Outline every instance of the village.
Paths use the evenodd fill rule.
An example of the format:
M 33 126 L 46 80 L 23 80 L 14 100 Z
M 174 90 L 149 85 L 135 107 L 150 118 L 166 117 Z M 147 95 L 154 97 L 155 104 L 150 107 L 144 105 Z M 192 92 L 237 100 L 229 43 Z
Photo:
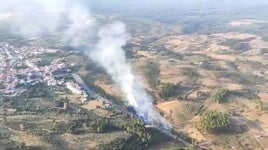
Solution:
M 59 85 L 64 86 L 69 90 L 75 94 L 79 94 L 83 96 L 83 102 L 87 99 L 88 95 L 84 89 L 84 88 L 74 81 L 66 81 L 65 78 L 66 76 L 71 75 L 71 71 L 66 64 L 62 63 L 60 58 L 53 60 L 49 65 L 41 66 L 37 64 L 42 60 L 36 56 L 45 53 L 55 53 L 58 51 L 54 49 L 45 49 L 41 47 L 35 46 L 28 46 L 16 47 L 6 42 L 0 42 L 0 59 L 2 60 L 0 63 L 0 93 L 6 96 L 12 97 L 13 96 L 18 96 L 28 88 L 38 83 L 45 83 L 49 86 L 55 86 Z

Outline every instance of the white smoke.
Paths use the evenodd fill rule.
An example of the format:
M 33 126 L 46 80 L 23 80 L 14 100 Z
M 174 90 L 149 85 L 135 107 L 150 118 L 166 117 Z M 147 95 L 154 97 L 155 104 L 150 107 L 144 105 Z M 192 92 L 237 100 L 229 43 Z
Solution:
M 126 61 L 125 53 L 122 48 L 126 43 L 129 37 L 129 36 L 126 32 L 124 23 L 119 22 L 115 22 L 117 23 L 110 24 L 103 27 L 99 32 L 99 36 L 100 40 L 96 47 L 96 50 L 91 53 L 91 58 L 105 68 L 115 82 L 121 89 L 125 95 L 127 100 L 129 104 L 133 106 L 142 118 L 149 122 L 159 122 L 166 127 L 169 127 L 169 124 L 167 122 L 154 108 L 151 97 L 147 95 L 141 84 L 135 77 L 131 69 L 131 65 Z
M 87 6 L 80 1 L 66 0 L 9 0 L 7 1 L 1 2 L 0 11 L 1 14 L 13 14 L 12 19 L 10 19 L 11 23 L 10 29 L 12 33 L 20 34 L 26 37 L 37 37 L 41 36 L 45 34 L 47 35 L 52 34 L 60 30 L 64 33 L 62 41 L 67 41 L 73 46 L 79 46 L 81 40 L 82 34 L 92 27 L 95 23 L 95 19 L 91 16 Z
M 91 16 L 87 8 L 86 7 L 79 4 L 74 4 L 76 5 L 73 5 L 71 10 L 69 10 L 68 19 L 70 22 L 70 24 L 67 31 L 65 33 L 67 40 L 67 41 L 71 41 L 70 45 L 77 47 L 75 46 L 80 46 L 81 42 L 84 37 L 83 35 L 88 29 L 94 25 L 96 21 L 94 17 Z

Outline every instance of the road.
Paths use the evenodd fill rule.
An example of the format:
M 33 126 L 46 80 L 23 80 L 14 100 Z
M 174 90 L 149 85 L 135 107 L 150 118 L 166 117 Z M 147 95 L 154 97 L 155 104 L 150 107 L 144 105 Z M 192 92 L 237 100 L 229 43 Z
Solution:
M 101 101 L 105 101 L 104 102 L 111 105 L 117 109 L 127 114 L 133 114 L 129 112 L 126 109 L 121 107 L 105 98 L 104 98 L 95 92 L 90 89 L 79 75 L 75 74 L 72 75 L 73 77 L 79 85 L 83 87 L 86 92 L 92 97 Z M 139 118 L 141 119 L 140 116 Z

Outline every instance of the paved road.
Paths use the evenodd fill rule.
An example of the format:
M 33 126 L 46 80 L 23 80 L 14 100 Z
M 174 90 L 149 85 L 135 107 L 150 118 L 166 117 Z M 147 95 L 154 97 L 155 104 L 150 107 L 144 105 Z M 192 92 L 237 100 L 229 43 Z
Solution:
M 77 83 L 84 88 L 85 91 L 92 97 L 99 100 L 104 101 L 104 102 L 109 104 L 116 108 L 117 109 L 127 114 L 133 114 L 129 112 L 126 109 L 121 107 L 105 98 L 104 98 L 89 88 L 80 76 L 76 74 L 73 74 L 73 76 Z

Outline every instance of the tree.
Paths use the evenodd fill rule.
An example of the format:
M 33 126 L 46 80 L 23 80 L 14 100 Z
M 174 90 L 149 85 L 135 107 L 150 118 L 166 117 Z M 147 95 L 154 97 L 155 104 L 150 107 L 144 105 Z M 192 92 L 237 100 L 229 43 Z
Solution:
M 151 135 L 150 135 L 146 129 L 145 124 L 143 123 L 138 120 L 133 120 L 125 122 L 122 126 L 127 132 L 135 135 L 143 142 L 141 143 L 149 143 L 152 139 Z
M 104 119 L 105 120 L 98 120 L 94 126 L 92 127 L 99 133 L 103 133 L 116 129 L 116 128 L 113 123 L 108 120 Z
M 160 73 L 159 64 L 154 62 L 148 62 L 146 65 L 145 72 L 146 78 L 151 87 L 156 87 L 159 83 L 159 75 Z
M 177 95 L 177 91 L 180 86 L 180 85 L 179 83 L 175 84 L 171 83 L 165 83 L 162 87 L 160 92 L 160 96 L 163 98 L 167 99 L 168 98 L 173 97 Z
M 213 110 L 209 110 L 209 111 L 204 112 L 200 120 L 197 124 L 197 128 L 200 130 L 205 132 L 216 133 L 228 130 L 230 129 L 230 124 L 231 124 L 229 115 L 225 113 L 218 112 Z

